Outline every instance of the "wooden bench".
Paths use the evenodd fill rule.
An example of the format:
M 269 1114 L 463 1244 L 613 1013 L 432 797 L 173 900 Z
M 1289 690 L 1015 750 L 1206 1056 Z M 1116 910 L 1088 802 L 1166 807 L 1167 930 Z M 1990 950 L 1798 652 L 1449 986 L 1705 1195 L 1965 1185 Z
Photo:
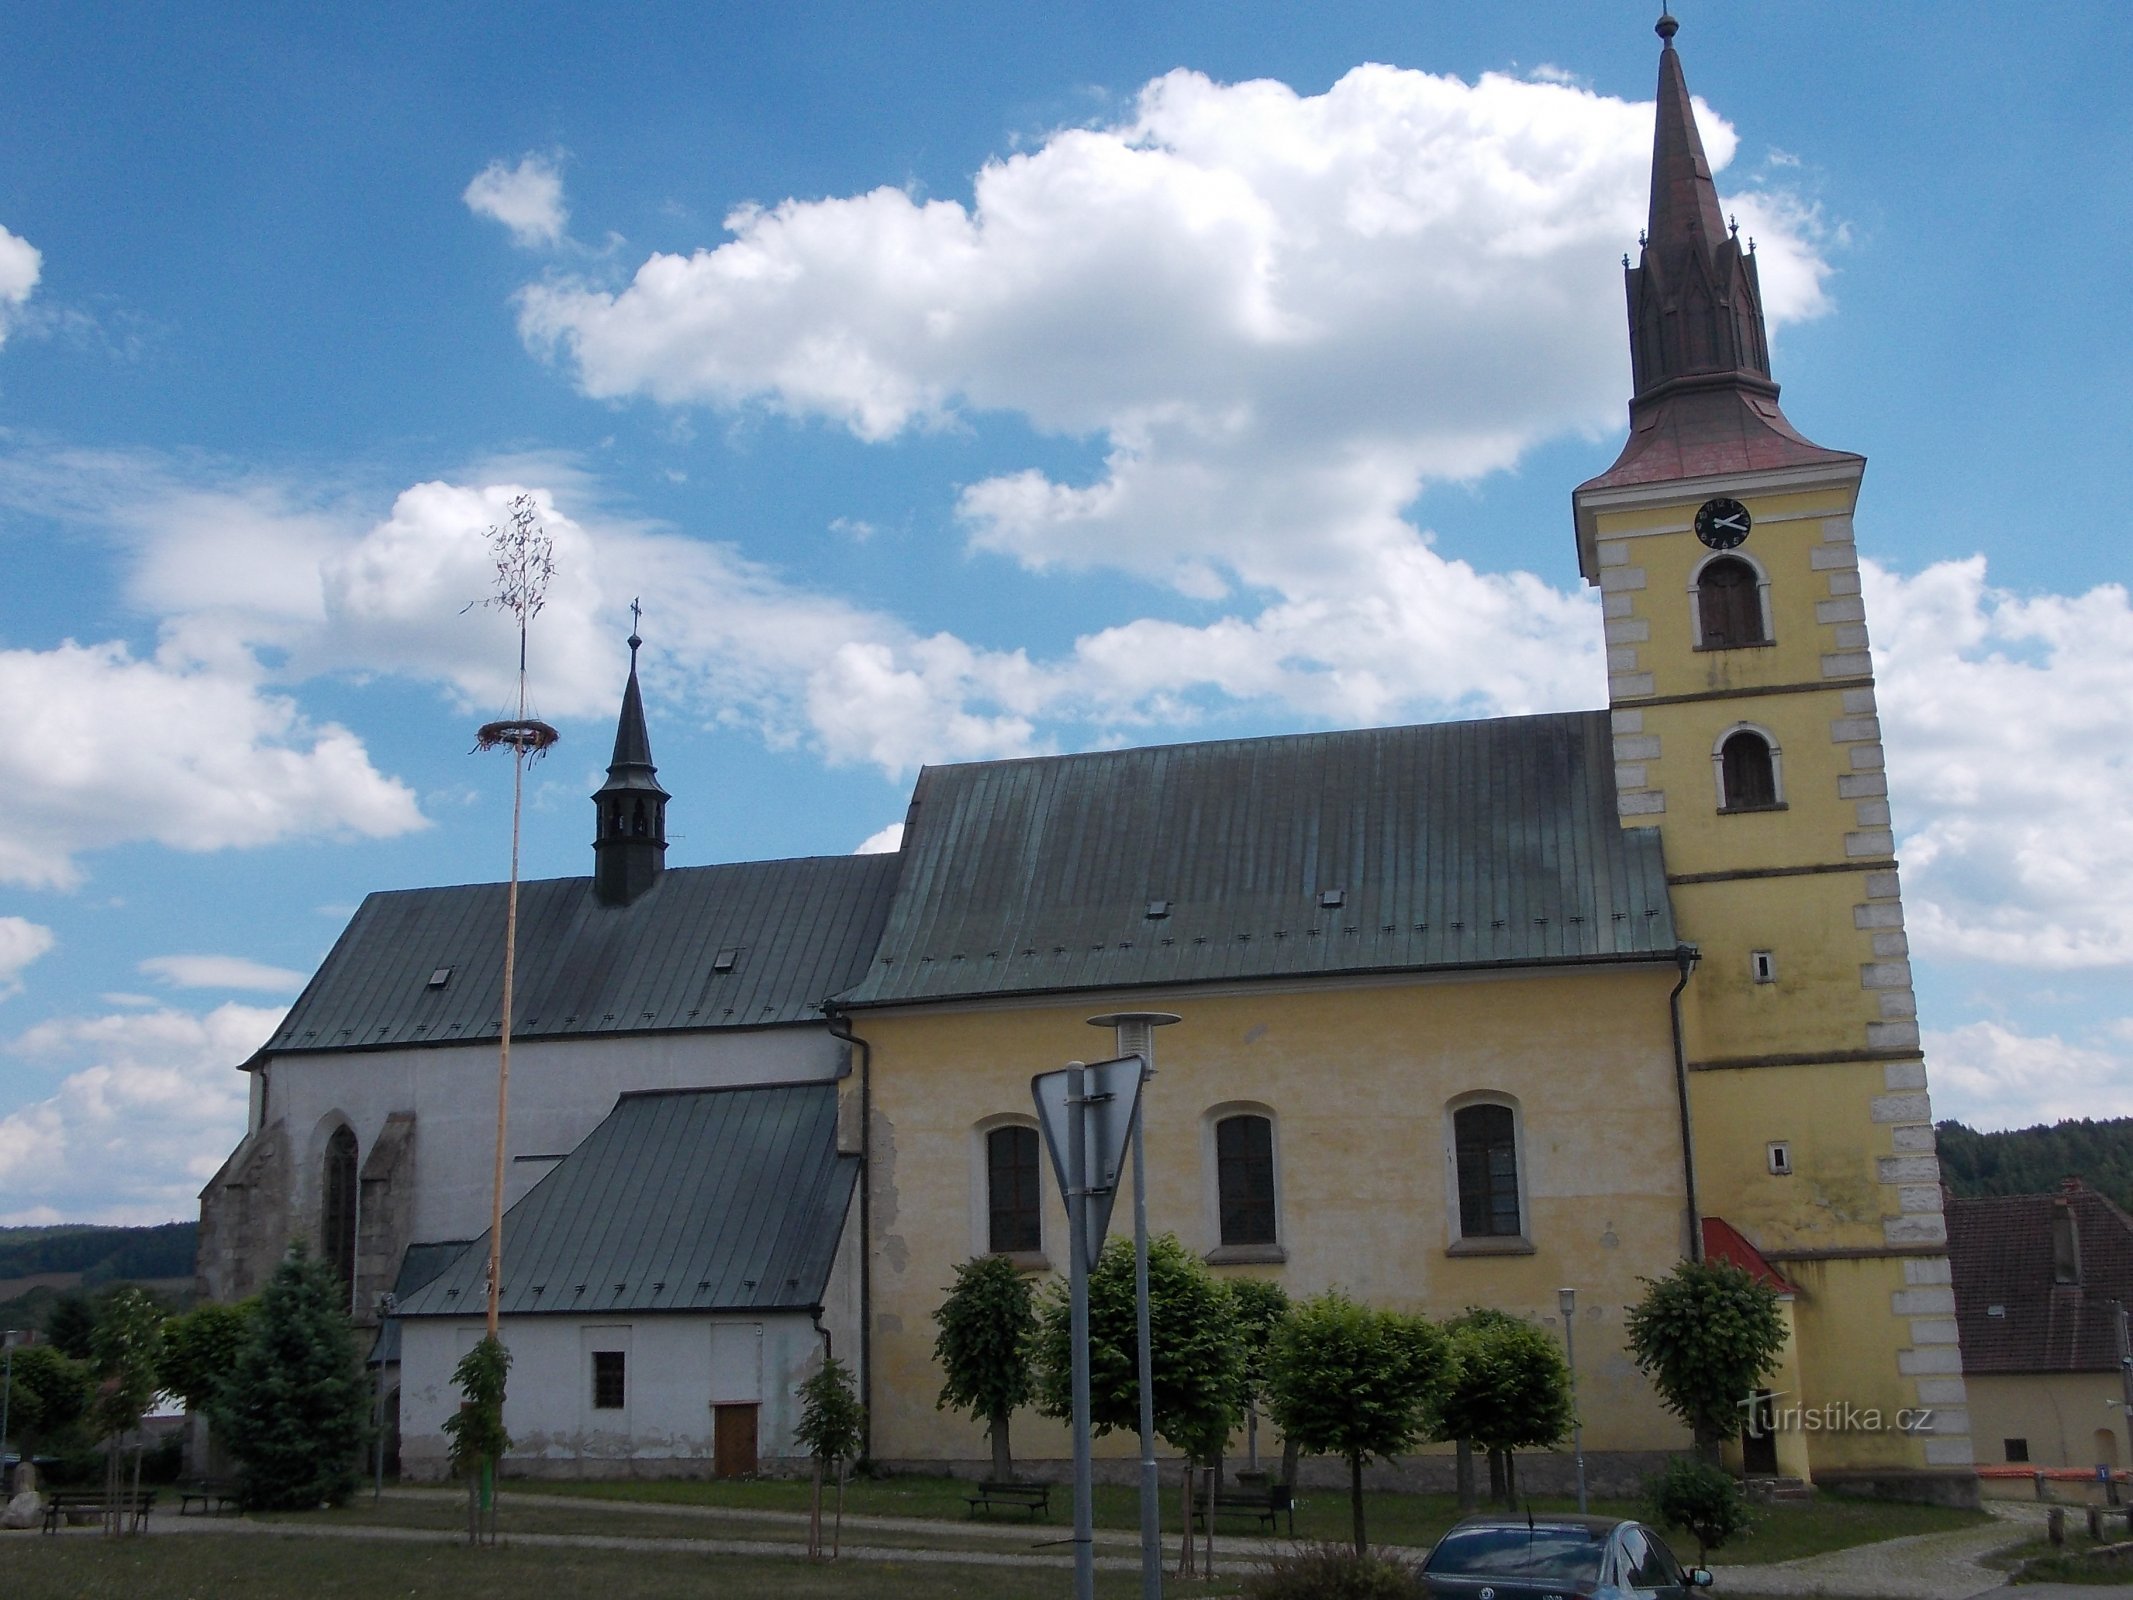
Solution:
M 101 1490 L 61 1490 L 50 1493 L 45 1507 L 43 1532 L 55 1533 L 63 1522 L 71 1523 L 77 1520 L 76 1513 L 95 1512 L 100 1517 L 115 1511 L 127 1517 L 136 1525 L 152 1508 L 156 1495 L 154 1490 L 122 1490 L 112 1494 Z
M 1216 1517 L 1252 1517 L 1268 1535 L 1276 1532 L 1277 1517 L 1286 1515 L 1288 1536 L 1294 1538 L 1294 1499 L 1287 1485 L 1271 1484 L 1262 1489 L 1217 1490 L 1211 1499 L 1204 1493 L 1196 1498 L 1193 1515 L 1196 1526 L 1205 1527 L 1210 1509 Z
M 975 1493 L 965 1496 L 972 1515 L 981 1507 L 989 1509 L 996 1505 L 1019 1507 L 1028 1511 L 1033 1522 L 1039 1514 L 1049 1516 L 1049 1485 L 1040 1483 L 1009 1483 L 985 1482 L 978 1485 Z
M 199 1507 L 198 1514 L 210 1516 L 239 1514 L 243 1510 L 241 1486 L 232 1480 L 205 1479 L 176 1486 L 181 1500 L 179 1514 L 183 1516 L 195 1514 L 194 1507 Z

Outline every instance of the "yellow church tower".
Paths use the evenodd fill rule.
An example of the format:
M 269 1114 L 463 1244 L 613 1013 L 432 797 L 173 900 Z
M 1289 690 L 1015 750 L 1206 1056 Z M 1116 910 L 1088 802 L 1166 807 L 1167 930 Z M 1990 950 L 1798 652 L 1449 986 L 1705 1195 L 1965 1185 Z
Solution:
M 1783 415 L 1771 369 L 1755 256 L 1723 217 L 1673 40 L 1679 23 L 1663 16 L 1649 221 L 1638 265 L 1625 265 L 1634 386 L 1628 439 L 1616 463 L 1573 493 L 1581 572 L 1602 593 L 1621 822 L 1659 830 L 1678 928 L 1701 956 L 1682 993 L 1680 1043 L 1693 1137 L 1694 1206 L 1706 1249 L 1763 1263 L 1789 1286 L 1795 1348 L 1772 1387 L 1777 1471 L 1960 1499 L 1976 1492 L 1926 1073 L 1914 1001 L 1853 519 L 1865 459 L 1810 443 Z

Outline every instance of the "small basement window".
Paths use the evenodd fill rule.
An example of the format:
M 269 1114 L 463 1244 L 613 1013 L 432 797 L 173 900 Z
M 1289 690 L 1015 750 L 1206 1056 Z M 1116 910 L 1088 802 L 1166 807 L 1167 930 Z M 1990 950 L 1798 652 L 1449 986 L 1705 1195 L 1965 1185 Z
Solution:
M 2024 1438 L 2007 1438 L 2003 1440 L 2003 1453 L 2005 1461 L 2010 1464 L 2027 1464 L 2030 1460 L 2028 1439 Z
M 623 1409 L 626 1404 L 626 1353 L 621 1351 L 596 1351 L 592 1353 L 593 1405 L 595 1409 Z

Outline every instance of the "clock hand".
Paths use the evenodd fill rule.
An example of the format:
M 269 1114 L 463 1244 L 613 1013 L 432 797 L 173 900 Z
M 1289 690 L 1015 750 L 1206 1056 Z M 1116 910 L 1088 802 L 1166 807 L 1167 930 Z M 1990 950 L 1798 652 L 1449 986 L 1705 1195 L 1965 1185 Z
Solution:
M 1746 531 L 1741 519 L 1737 515 L 1714 519 L 1714 526 L 1719 528 L 1736 529 Z

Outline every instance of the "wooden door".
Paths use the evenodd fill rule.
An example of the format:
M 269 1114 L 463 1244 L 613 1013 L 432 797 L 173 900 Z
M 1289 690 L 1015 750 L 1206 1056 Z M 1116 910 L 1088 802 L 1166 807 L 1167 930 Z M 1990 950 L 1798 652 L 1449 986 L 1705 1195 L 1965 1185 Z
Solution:
M 758 1406 L 754 1404 L 722 1404 L 714 1407 L 714 1450 L 713 1473 L 718 1479 L 753 1475 L 758 1469 Z
M 1758 1391 L 1754 1407 L 1754 1425 L 1743 1429 L 1742 1438 L 1744 1472 L 1750 1476 L 1776 1476 L 1779 1471 L 1775 1436 L 1776 1410 L 1773 1397 L 1766 1391 Z

